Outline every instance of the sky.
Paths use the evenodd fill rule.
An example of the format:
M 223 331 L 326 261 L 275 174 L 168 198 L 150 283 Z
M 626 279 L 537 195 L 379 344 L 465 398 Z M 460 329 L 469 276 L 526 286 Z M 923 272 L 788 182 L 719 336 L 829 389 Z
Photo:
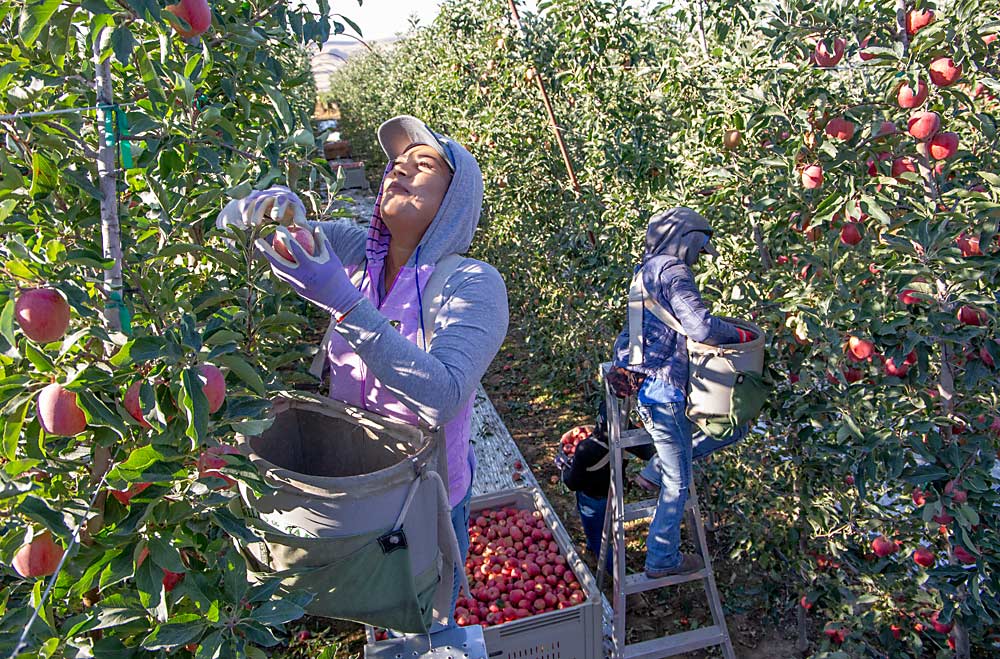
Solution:
M 365 0 L 359 8 L 357 0 L 331 0 L 332 12 L 342 14 L 357 24 L 362 31 L 364 40 L 378 40 L 388 38 L 409 29 L 409 18 L 413 15 L 417 15 L 421 25 L 429 24 L 437 14 L 441 0 Z
M 342 14 L 357 24 L 362 31 L 364 40 L 379 40 L 392 37 L 399 33 L 408 31 L 410 17 L 415 15 L 423 26 L 432 22 L 437 13 L 442 0 L 364 0 L 362 5 L 358 7 L 358 0 L 330 0 L 332 12 Z M 521 8 L 530 9 L 536 6 L 536 0 L 520 0 L 518 4 Z M 632 0 L 629 4 L 636 6 L 647 6 L 654 3 L 650 0 Z

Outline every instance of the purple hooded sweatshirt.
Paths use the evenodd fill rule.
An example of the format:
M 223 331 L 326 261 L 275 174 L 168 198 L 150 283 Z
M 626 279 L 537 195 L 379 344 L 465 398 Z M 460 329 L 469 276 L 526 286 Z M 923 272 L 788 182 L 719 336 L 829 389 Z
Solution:
M 349 220 L 312 223 L 321 227 L 350 276 L 364 269 L 359 287 L 365 298 L 335 327 L 327 357 L 331 398 L 415 425 L 419 420 L 444 429 L 447 452 L 450 504 L 457 505 L 470 488 L 475 457 L 470 448 L 471 417 L 476 387 L 505 338 L 509 317 L 507 295 L 502 277 L 491 265 L 466 257 L 445 283 L 441 308 L 437 315 L 430 350 L 417 344 L 424 303 L 423 291 L 439 260 L 453 253 L 464 254 L 469 247 L 480 216 L 483 194 L 482 174 L 473 156 L 458 144 L 451 141 L 451 154 L 456 163 L 452 181 L 439 209 L 415 251 L 399 273 L 388 294 L 384 294 L 383 272 L 391 234 L 380 216 L 381 186 L 368 230 Z

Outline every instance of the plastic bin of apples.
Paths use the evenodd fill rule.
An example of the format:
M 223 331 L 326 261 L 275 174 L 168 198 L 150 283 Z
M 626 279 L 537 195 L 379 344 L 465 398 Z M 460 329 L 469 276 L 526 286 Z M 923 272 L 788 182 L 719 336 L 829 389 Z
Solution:
M 554 511 L 539 490 L 532 488 L 516 488 L 473 498 L 470 507 L 470 546 L 466 567 L 471 593 L 467 596 L 460 596 L 456 602 L 455 619 L 459 626 L 480 625 L 484 628 L 484 639 L 491 656 L 532 658 L 553 656 L 597 657 L 601 648 L 601 597 L 591 573 L 575 551 L 571 539 Z M 385 639 L 385 631 L 380 629 L 375 639 Z

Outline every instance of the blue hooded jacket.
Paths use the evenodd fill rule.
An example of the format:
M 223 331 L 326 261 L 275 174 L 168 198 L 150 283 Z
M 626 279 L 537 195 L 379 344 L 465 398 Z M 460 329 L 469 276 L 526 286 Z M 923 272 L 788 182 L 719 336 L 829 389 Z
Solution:
M 708 245 L 713 231 L 706 219 L 691 209 L 676 207 L 655 216 L 648 222 L 643 261 L 636 267 L 636 272 L 641 270 L 646 291 L 677 318 L 689 338 L 702 343 L 717 345 L 740 342 L 738 332 L 733 325 L 712 315 L 701 298 L 691 268 Z M 614 365 L 644 374 L 657 380 L 658 402 L 678 402 L 685 401 L 689 369 L 686 339 L 671 329 L 646 308 L 643 313 L 643 362 L 638 365 L 629 365 L 629 330 L 627 322 L 614 345 Z

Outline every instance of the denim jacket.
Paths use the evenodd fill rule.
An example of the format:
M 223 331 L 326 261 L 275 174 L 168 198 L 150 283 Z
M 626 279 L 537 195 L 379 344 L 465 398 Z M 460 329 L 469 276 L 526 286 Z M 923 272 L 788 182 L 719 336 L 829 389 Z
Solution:
M 711 315 L 701 298 L 690 267 L 682 260 L 674 256 L 660 256 L 648 257 L 635 271 L 641 270 L 646 291 L 675 316 L 690 338 L 698 342 L 714 345 L 739 342 L 739 336 L 734 325 Z M 640 393 L 661 402 L 681 402 L 686 396 L 689 367 L 685 337 L 673 331 L 648 310 L 643 311 L 643 363 L 636 365 L 629 365 L 629 335 L 627 322 L 614 345 L 614 365 L 645 374 L 647 378 Z

